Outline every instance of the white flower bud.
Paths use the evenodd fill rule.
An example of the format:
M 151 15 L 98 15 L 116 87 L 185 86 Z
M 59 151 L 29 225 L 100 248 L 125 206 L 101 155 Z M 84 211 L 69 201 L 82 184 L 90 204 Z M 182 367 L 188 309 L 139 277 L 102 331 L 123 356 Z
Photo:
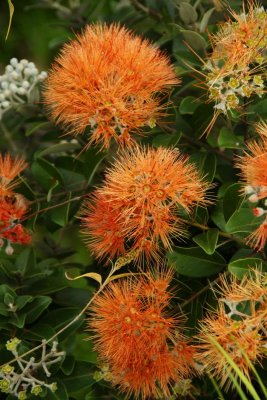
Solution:
M 35 68 L 36 68 L 34 63 L 33 62 L 29 62 L 28 64 L 28 68 L 32 68 L 30 69 Z
M 16 93 L 18 88 L 16 84 L 12 83 L 11 83 L 9 87 L 10 90 L 14 93 Z
M 11 65 L 7 65 L 5 68 L 5 70 L 8 74 L 9 73 L 13 71 L 13 67 Z
M 24 80 L 22 83 L 22 87 L 25 89 L 28 89 L 30 87 L 30 83 L 28 81 Z
M 5 97 L 9 97 L 11 95 L 11 91 L 8 89 L 4 90 L 3 92 L 5 96 Z
M 38 72 L 37 68 L 31 68 L 31 74 L 34 76 L 38 75 Z
M 253 203 L 255 203 L 259 201 L 259 199 L 257 195 L 255 194 L 251 194 L 253 195 L 249 196 L 248 200 Z
M 18 63 L 18 59 L 17 58 L 13 58 L 10 60 L 10 63 L 12 66 L 16 66 Z
M 27 67 L 24 69 L 24 73 L 25 77 L 30 77 L 32 74 L 32 69 L 31 69 Z
M 20 62 L 23 66 L 27 66 L 29 64 L 28 60 L 24 59 L 23 58 Z
M 3 101 L 2 104 L 2 108 L 6 109 L 7 108 L 10 106 L 10 102 L 6 100 L 7 101 Z
M 10 74 L 10 76 L 13 80 L 17 80 L 19 77 L 19 76 L 18 72 L 14 71 Z
M 11 245 L 9 241 L 5 249 L 5 251 L 7 255 L 12 255 L 14 251 L 13 247 Z
M 0 101 L 4 101 L 5 100 L 5 96 L 1 93 L 0 94 Z
M 16 70 L 19 72 L 22 72 L 24 68 L 24 66 L 20 63 L 19 62 L 16 66 Z
M 43 80 L 47 78 L 47 72 L 46 71 L 42 71 L 39 75 L 38 79 L 39 78 L 41 80 Z
M 22 87 L 21 87 L 17 89 L 17 93 L 20 95 L 24 95 L 28 92 Z
M 7 81 L 3 81 L 2 83 L 1 81 L 1 85 L 2 89 L 8 89 L 9 85 Z

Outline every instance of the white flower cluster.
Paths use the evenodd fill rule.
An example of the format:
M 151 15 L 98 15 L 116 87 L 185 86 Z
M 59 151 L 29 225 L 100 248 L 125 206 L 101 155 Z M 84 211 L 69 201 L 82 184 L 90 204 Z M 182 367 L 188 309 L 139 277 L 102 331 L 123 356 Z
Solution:
M 47 73 L 45 71 L 39 72 L 34 63 L 27 60 L 23 59 L 19 61 L 15 58 L 11 58 L 10 62 L 5 68 L 5 73 L 0 76 L 0 120 L 3 113 L 10 108 L 30 101 L 30 97 L 33 90 L 37 83 L 44 80 L 47 76 Z

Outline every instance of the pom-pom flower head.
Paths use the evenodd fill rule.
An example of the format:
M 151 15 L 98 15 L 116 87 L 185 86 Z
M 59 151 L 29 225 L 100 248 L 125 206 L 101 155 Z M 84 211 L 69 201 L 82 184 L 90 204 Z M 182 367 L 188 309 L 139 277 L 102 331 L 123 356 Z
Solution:
M 187 157 L 181 155 L 177 149 L 151 148 L 141 148 L 136 146 L 128 151 L 123 151 L 112 167 L 107 171 L 104 185 L 96 191 L 93 199 L 89 199 L 85 204 L 82 220 L 83 226 L 83 232 L 88 238 L 88 245 L 97 258 L 112 257 L 121 253 L 124 245 L 125 250 L 132 249 L 137 250 L 137 256 L 145 255 L 147 259 L 152 258 L 157 260 L 160 252 L 160 241 L 166 249 L 171 250 L 172 237 L 183 237 L 184 231 L 178 213 L 183 209 L 189 213 L 196 204 L 204 206 L 210 202 L 205 197 L 209 184 L 203 180 L 195 166 L 188 161 Z
M 246 376 L 250 379 L 251 364 L 259 363 L 266 352 L 266 330 L 267 294 L 266 275 L 259 270 L 252 269 L 240 280 L 234 276 L 223 275 L 215 290 L 218 299 L 219 305 L 218 309 L 204 319 L 199 337 L 200 341 L 199 348 L 200 352 L 196 357 L 206 370 L 216 377 L 222 386 L 229 388 L 233 383 L 231 376 L 237 377 L 232 365 L 228 363 L 224 355 L 218 347 L 219 344 Z
M 163 112 L 164 107 L 160 105 L 161 96 L 158 94 L 165 92 L 170 85 L 174 85 L 179 82 L 167 57 L 147 41 L 135 36 L 125 28 L 114 24 L 109 26 L 100 24 L 87 26 L 83 34 L 77 36 L 77 38 L 64 46 L 49 75 L 44 98 L 50 112 L 51 118 L 75 135 L 83 133 L 88 126 L 91 132 L 89 143 L 100 143 L 102 147 L 108 147 L 112 137 L 120 144 L 128 144 L 132 139 L 129 133 L 134 132 L 138 133 L 142 127 L 154 125 L 155 121 Z
M 132 394 L 137 398 L 147 398 L 156 397 L 158 393 L 163 393 L 165 397 L 170 395 L 169 385 L 180 378 L 189 376 L 193 361 L 192 357 L 189 357 L 189 347 L 182 338 L 180 349 L 177 343 L 177 338 L 175 334 L 175 329 L 179 331 L 183 317 L 173 316 L 168 315 L 170 293 L 168 293 L 171 274 L 163 272 L 156 274 L 145 273 L 141 278 L 133 277 L 110 284 L 105 289 L 96 299 L 92 307 L 92 314 L 88 326 L 95 334 L 95 346 L 101 362 L 109 366 L 110 381 L 121 389 L 128 396 Z M 161 292 L 157 291 L 160 282 Z
M 25 215 L 27 211 L 28 204 L 24 196 L 13 192 L 13 190 L 18 184 L 18 180 L 16 179 L 19 173 L 26 168 L 27 164 L 23 159 L 18 157 L 12 158 L 9 153 L 0 156 L 0 248 L 4 246 L 6 240 L 6 244 L 5 250 L 8 255 L 13 253 L 12 243 L 29 244 L 31 240 L 31 236 L 19 222 Z
M 105 197 L 100 195 L 96 196 L 85 202 L 82 211 L 84 216 L 82 217 L 83 232 L 87 238 L 91 228 L 93 230 L 93 234 L 86 240 L 92 252 L 100 258 L 108 255 L 112 258 L 125 253 L 124 236 L 119 221 L 120 213 L 122 209 L 118 207 L 115 210 L 112 205 Z
M 259 334 L 259 324 L 257 320 L 253 324 L 253 321 L 245 319 L 241 321 L 236 321 L 225 314 L 224 307 L 220 307 L 220 309 L 213 315 L 204 319 L 202 323 L 202 329 L 198 338 L 200 341 L 198 358 L 204 369 L 217 378 L 221 386 L 225 386 L 226 389 L 229 389 L 233 383 L 230 377 L 232 375 L 237 379 L 236 373 L 232 365 L 227 362 L 225 357 L 216 345 L 215 341 L 226 351 L 234 362 L 245 375 L 248 379 L 250 377 L 249 373 L 251 368 L 249 361 L 253 364 L 260 361 L 262 357 L 262 340 Z
M 248 144 L 248 150 L 243 156 L 239 157 L 237 165 L 241 170 L 241 174 L 244 185 L 244 194 L 248 196 L 248 200 L 255 205 L 253 212 L 255 216 L 260 217 L 261 223 L 258 229 L 251 234 L 248 239 L 248 243 L 252 245 L 255 249 L 261 250 L 265 246 L 267 238 L 267 162 L 267 127 L 265 123 L 257 124 L 257 130 L 261 137 L 261 141 L 254 141 Z
M 0 155 L 0 194 L 7 194 L 16 186 L 18 182 L 14 179 L 26 168 L 27 164 L 23 159 L 17 157 L 13 159 L 11 157 L 9 153 L 8 153 L 4 156 Z

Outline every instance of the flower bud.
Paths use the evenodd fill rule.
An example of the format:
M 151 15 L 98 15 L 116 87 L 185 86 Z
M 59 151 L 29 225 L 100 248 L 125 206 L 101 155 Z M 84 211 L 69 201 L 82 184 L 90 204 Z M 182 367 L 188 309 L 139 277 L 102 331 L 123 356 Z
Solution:
M 18 63 L 18 59 L 17 58 L 13 58 L 10 60 L 10 63 L 12 66 L 16 66 Z
M 14 251 L 14 250 L 10 243 L 8 241 L 7 247 L 6 245 L 5 251 L 7 255 L 12 255 Z
M 253 212 L 254 216 L 259 217 L 263 215 L 264 213 L 265 215 L 265 210 L 263 208 L 257 207 L 253 209 Z
M 255 203 L 259 201 L 259 199 L 257 195 L 255 194 L 251 194 L 253 195 L 249 196 L 248 200 L 253 203 Z

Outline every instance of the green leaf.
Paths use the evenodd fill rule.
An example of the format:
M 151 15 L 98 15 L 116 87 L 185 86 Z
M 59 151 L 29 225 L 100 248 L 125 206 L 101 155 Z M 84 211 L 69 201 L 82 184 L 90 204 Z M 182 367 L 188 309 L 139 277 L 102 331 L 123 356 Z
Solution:
M 22 251 L 16 258 L 15 265 L 17 269 L 22 276 L 26 275 L 29 270 L 32 274 L 32 272 L 35 268 L 36 262 L 36 257 L 34 249 L 30 247 L 28 247 Z
M 48 324 L 50 325 L 57 331 L 76 317 L 79 312 L 79 308 L 74 308 L 68 307 L 70 308 L 66 308 L 62 309 L 58 308 L 50 312 L 43 317 L 42 318 L 41 323 L 44 324 Z
M 226 189 L 223 199 L 223 211 L 226 223 L 236 210 L 237 211 L 240 208 L 243 198 L 240 196 L 242 185 L 238 183 L 235 183 L 231 185 Z
M 8 306 L 9 304 L 13 304 L 14 302 L 14 296 L 13 296 L 9 293 L 5 293 L 4 296 L 4 304 Z
M 40 122 L 35 122 L 28 124 L 27 125 L 27 129 L 25 135 L 26 137 L 31 135 L 40 129 L 46 127 L 50 127 L 51 125 L 51 123 L 47 121 L 44 121 Z
M 66 387 L 65 386 L 63 382 L 56 379 L 55 380 L 56 384 L 57 382 L 57 390 L 54 392 L 50 391 L 52 390 L 47 390 L 47 393 L 45 399 L 48 400 L 68 400 L 69 398 Z
M 218 146 L 220 147 L 227 148 L 231 148 L 235 149 L 236 148 L 238 149 L 244 146 L 244 141 L 242 136 L 237 136 L 231 131 L 226 127 L 222 127 L 218 138 Z
M 255 217 L 253 213 L 251 208 L 242 208 L 240 209 L 235 211 L 230 218 L 226 224 L 225 228 L 226 232 L 230 233 L 245 232 L 251 232 L 260 226 L 260 225 L 263 221 L 265 217 L 266 216 L 259 217 Z
M 255 104 L 252 104 L 249 109 L 255 113 L 259 114 L 261 117 L 262 118 L 267 117 L 267 99 L 262 99 L 264 100 L 261 100 Z
M 190 157 L 190 161 L 192 161 L 196 164 L 197 164 L 198 168 L 202 173 L 203 176 L 210 181 L 213 181 L 216 172 L 217 160 L 215 154 L 210 152 L 199 152 L 198 150 L 198 152 L 191 155 Z
M 214 253 L 215 251 L 218 239 L 219 233 L 218 229 L 214 228 L 215 229 L 209 229 L 208 231 L 198 235 L 193 238 L 193 241 L 199 245 L 206 253 L 210 255 Z
M 26 314 L 21 314 L 13 313 L 11 317 L 9 322 L 13 325 L 19 328 L 23 328 L 25 324 Z
M 196 11 L 193 6 L 189 3 L 185 2 L 182 2 L 179 6 L 179 11 L 180 17 L 185 24 L 188 25 L 195 23 L 197 21 L 198 15 Z
M 89 340 L 88 334 L 77 334 L 75 338 L 75 341 L 72 354 L 73 354 L 76 360 L 80 361 L 84 361 L 88 363 L 95 364 L 97 364 L 97 356 L 94 350 L 93 349 L 93 343 Z
M 257 257 L 248 257 L 241 259 L 237 259 L 231 260 L 229 264 L 228 265 L 228 270 L 232 273 L 238 277 L 238 279 L 242 279 L 244 275 L 245 275 L 251 271 L 251 269 L 259 269 L 265 271 L 267 271 L 267 263 L 262 260 L 261 258 Z
M 95 382 L 95 381 L 90 373 L 91 373 L 91 368 L 90 364 L 83 362 L 79 362 L 78 364 L 77 362 L 73 372 L 70 377 L 69 377 L 62 379 L 62 381 L 65 385 L 70 395 L 83 389 L 91 387 Z
M 60 270 L 56 270 L 53 274 L 48 277 L 47 276 L 47 272 L 45 273 L 41 273 L 40 271 L 40 277 L 43 281 L 39 284 L 37 286 L 35 280 L 28 288 L 28 293 L 38 294 L 40 295 L 44 295 L 56 292 L 66 287 L 67 285 L 67 281 L 65 277 L 64 272 L 61 268 Z
M 211 255 L 207 255 L 203 250 L 198 247 L 187 248 L 179 247 L 174 247 L 174 251 L 172 253 L 168 253 L 168 259 L 171 265 L 173 265 L 176 270 L 180 274 L 185 275 L 191 277 L 204 277 L 216 274 L 226 267 L 226 261 L 219 253 L 215 252 Z
M 52 299 L 50 297 L 46 296 L 39 296 L 34 299 L 34 300 L 29 306 L 28 304 L 27 310 L 25 310 L 27 314 L 26 321 L 26 323 L 31 323 L 35 321 L 51 303 L 52 301 Z
M 183 35 L 186 41 L 194 50 L 199 51 L 203 51 L 205 50 L 207 46 L 207 42 L 206 41 L 201 35 L 194 31 L 188 30 L 180 30 L 180 31 Z
M 27 304 L 33 302 L 34 298 L 32 296 L 24 295 L 25 296 L 20 296 L 16 298 L 15 304 L 17 309 L 18 310 L 22 309 Z M 24 310 L 24 312 L 27 312 L 27 310 Z
M 34 177 L 34 178 L 40 185 L 42 187 L 46 190 L 48 191 L 53 183 L 55 181 L 54 180 L 48 172 L 42 167 L 38 161 L 34 161 L 31 166 L 32 173 Z
M 183 98 L 180 104 L 179 109 L 180 114 L 186 114 L 193 115 L 195 111 L 199 106 L 201 103 L 198 99 L 192 96 L 188 96 L 184 98 Z
M 67 143 L 59 143 L 52 146 L 46 148 L 38 153 L 38 157 L 41 157 L 48 154 L 49 155 L 55 153 L 66 152 L 76 150 L 80 148 L 81 147 L 79 143 L 65 142 Z
M 168 147 L 175 146 L 179 141 L 181 137 L 181 132 L 177 131 L 177 132 L 171 134 L 167 134 L 167 133 L 157 135 L 153 138 L 152 143 L 154 147 Z
M 9 11 L 9 22 L 7 31 L 5 39 L 6 41 L 9 35 L 12 21 L 12 20 L 14 12 L 14 6 L 11 0 L 6 0 L 8 1 Z
M 0 315 L 4 316 L 8 316 L 10 312 L 8 308 L 8 306 L 4 305 L 6 304 L 0 303 Z
M 210 18 L 212 14 L 215 10 L 214 6 L 213 8 L 212 8 L 205 12 L 205 14 L 204 14 L 200 23 L 199 29 L 200 33 L 206 32 L 205 31 L 207 26 Z
M 75 359 L 77 358 L 72 355 L 67 355 L 64 360 L 62 364 L 61 365 L 61 369 L 65 375 L 71 375 L 75 366 Z
M 37 340 L 41 342 L 44 339 L 48 339 L 54 335 L 55 333 L 55 331 L 50 325 L 46 324 L 38 323 L 36 324 L 31 326 L 30 330 L 21 335 L 23 336 L 20 338 L 24 339 L 23 338 L 27 340 Z
M 67 225 L 69 217 L 70 206 L 70 202 L 66 204 L 65 204 L 50 211 L 49 214 L 51 216 L 51 220 L 57 224 L 62 227 L 64 227 Z M 71 192 L 68 197 L 70 201 L 71 197 Z
M 61 183 L 63 183 L 63 179 L 62 176 L 57 168 L 50 162 L 43 158 L 39 158 L 39 156 L 36 161 L 49 175 L 50 176 Z

